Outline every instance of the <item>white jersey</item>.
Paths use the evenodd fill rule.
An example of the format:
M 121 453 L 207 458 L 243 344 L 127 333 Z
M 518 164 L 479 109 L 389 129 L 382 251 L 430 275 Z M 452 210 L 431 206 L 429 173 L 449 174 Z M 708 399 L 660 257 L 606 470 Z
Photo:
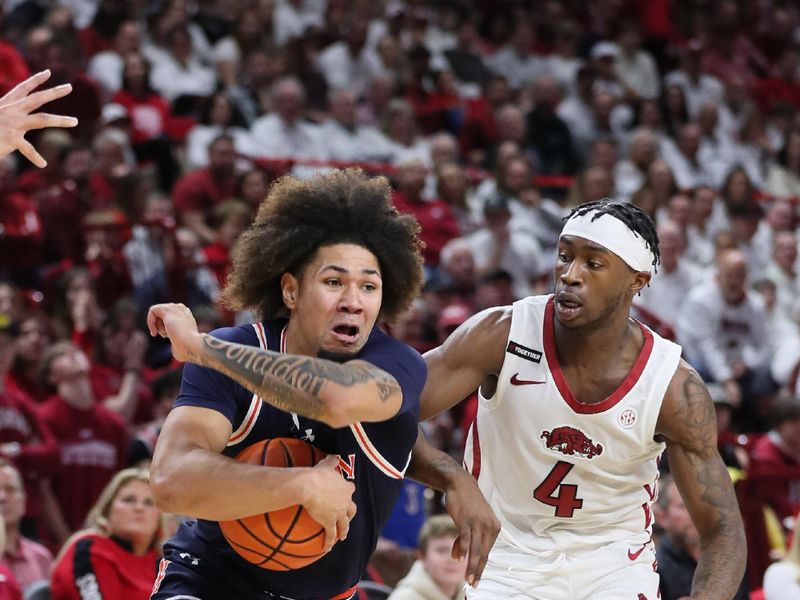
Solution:
M 650 508 L 656 496 L 657 461 L 665 446 L 654 441 L 655 428 L 664 395 L 679 363 L 682 348 L 641 325 L 645 343 L 632 369 L 614 393 L 597 405 L 580 404 L 571 392 L 559 365 L 554 340 L 554 308 L 552 296 L 535 296 L 514 303 L 510 333 L 495 395 L 489 399 L 480 396 L 477 416 L 470 431 L 465 450 L 465 466 L 477 477 L 479 485 L 502 524 L 500 539 L 509 545 L 528 549 L 566 552 L 625 541 L 634 548 L 651 540 L 652 516 Z

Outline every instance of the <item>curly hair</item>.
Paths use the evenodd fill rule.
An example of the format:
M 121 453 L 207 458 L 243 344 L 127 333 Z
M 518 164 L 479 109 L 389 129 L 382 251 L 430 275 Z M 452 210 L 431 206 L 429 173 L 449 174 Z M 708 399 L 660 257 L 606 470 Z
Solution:
M 414 216 L 399 214 L 390 201 L 391 186 L 385 177 L 369 178 L 358 168 L 321 173 L 306 181 L 290 176 L 283 176 L 273 184 L 267 197 L 260 205 L 253 224 L 239 238 L 233 252 L 233 265 L 221 299 L 232 310 L 250 310 L 263 320 L 287 314 L 283 301 L 280 280 L 286 271 L 298 277 L 320 247 L 344 243 L 356 244 L 364 247 L 375 255 L 379 263 L 383 285 L 381 316 L 391 321 L 404 311 L 419 293 L 423 279 L 421 249 L 423 243 L 417 238 L 420 228 Z

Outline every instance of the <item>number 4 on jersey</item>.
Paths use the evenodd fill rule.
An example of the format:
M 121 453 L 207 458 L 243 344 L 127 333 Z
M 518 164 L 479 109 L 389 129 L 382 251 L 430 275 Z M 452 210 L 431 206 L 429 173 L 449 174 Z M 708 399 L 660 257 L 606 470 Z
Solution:
M 577 485 L 561 483 L 575 465 L 562 461 L 558 461 L 548 475 L 534 491 L 533 497 L 544 504 L 555 507 L 555 517 L 572 518 L 574 511 L 582 507 L 583 499 L 577 497 Z

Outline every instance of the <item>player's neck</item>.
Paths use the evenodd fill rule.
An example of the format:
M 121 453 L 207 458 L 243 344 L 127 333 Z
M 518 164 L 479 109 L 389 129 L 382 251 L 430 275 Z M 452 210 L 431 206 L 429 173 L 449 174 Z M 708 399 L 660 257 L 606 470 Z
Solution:
M 557 319 L 554 319 L 555 344 L 561 366 L 573 364 L 589 364 L 598 365 L 617 362 L 620 353 L 631 341 L 631 335 L 634 323 L 630 319 L 629 310 L 619 310 L 605 318 L 587 326 L 575 329 L 566 328 L 560 325 Z
M 312 356 L 317 356 L 318 348 L 314 347 L 305 340 L 299 327 L 296 320 L 290 318 L 286 328 L 285 340 L 285 348 L 280 349 L 289 354 Z

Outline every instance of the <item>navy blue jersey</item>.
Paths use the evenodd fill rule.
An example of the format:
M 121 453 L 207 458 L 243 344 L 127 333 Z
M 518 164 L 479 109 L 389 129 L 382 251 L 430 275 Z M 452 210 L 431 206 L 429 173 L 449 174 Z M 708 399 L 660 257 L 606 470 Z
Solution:
M 426 367 L 419 353 L 375 328 L 356 358 L 369 362 L 395 377 L 402 390 L 402 404 L 397 414 L 388 421 L 376 423 L 357 423 L 337 430 L 321 422 L 281 410 L 269 405 L 235 381 L 213 369 L 187 364 L 184 370 L 181 391 L 174 406 L 197 406 L 217 410 L 231 421 L 233 432 L 224 454 L 233 457 L 250 445 L 267 438 L 290 437 L 306 440 L 327 454 L 339 454 L 343 475 L 355 483 L 353 499 L 357 507 L 347 538 L 337 543 L 329 553 L 311 565 L 292 571 L 270 571 L 250 564 L 231 549 L 216 522 L 203 520 L 186 522 L 164 548 L 174 557 L 184 552 L 196 559 L 207 577 L 209 568 L 217 572 L 211 575 L 218 583 L 224 582 L 235 598 L 264 598 L 264 592 L 301 600 L 328 599 L 355 585 L 362 576 L 381 530 L 398 498 L 417 432 L 419 397 L 426 378 Z M 214 331 L 211 335 L 229 341 L 284 352 L 286 319 Z

